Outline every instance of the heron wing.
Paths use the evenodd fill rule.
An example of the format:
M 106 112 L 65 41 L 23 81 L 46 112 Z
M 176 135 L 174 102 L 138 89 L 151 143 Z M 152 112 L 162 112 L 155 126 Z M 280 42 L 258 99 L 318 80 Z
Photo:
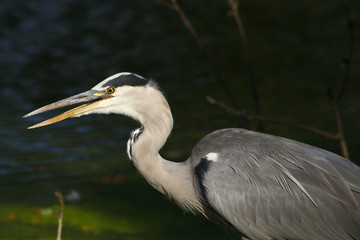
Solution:
M 324 150 L 291 140 L 241 129 L 223 129 L 210 134 L 201 140 L 194 148 L 192 158 L 195 170 L 195 185 L 204 204 L 227 222 L 252 239 L 360 239 L 360 168 L 354 164 L 341 157 Z M 207 158 L 216 155 L 215 159 Z

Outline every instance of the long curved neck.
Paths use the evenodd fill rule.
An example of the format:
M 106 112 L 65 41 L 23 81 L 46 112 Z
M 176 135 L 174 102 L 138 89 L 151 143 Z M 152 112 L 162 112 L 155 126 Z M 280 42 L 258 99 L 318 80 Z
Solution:
M 163 95 L 161 101 L 156 107 L 149 107 L 146 112 L 145 118 L 140 121 L 142 127 L 134 131 L 128 143 L 128 153 L 136 168 L 153 187 L 173 200 L 179 205 L 185 209 L 194 212 L 198 211 L 202 212 L 201 205 L 194 191 L 192 175 L 192 169 L 188 160 L 180 163 L 172 162 L 162 158 L 159 154 L 159 151 L 165 143 L 172 129 L 173 123 L 172 115 L 169 107 Z

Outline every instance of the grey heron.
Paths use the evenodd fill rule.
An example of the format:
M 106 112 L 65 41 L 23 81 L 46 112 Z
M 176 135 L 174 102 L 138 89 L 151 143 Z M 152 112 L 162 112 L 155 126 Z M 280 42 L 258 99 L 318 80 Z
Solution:
M 139 122 L 140 127 L 132 132 L 127 144 L 127 155 L 143 177 L 156 189 L 174 201 L 182 208 L 193 213 L 203 215 L 209 219 L 237 230 L 244 239 L 315 239 L 360 240 L 360 168 L 353 163 L 331 152 L 289 139 L 243 129 L 221 129 L 207 135 L 196 144 L 189 158 L 182 162 L 173 162 L 160 157 L 159 151 L 165 143 L 173 127 L 173 119 L 169 105 L 156 83 L 133 73 L 118 73 L 102 81 L 90 90 L 42 107 L 24 116 L 27 117 L 54 109 L 79 103 L 84 104 L 59 115 L 30 127 L 35 128 L 58 122 L 68 118 L 92 114 L 122 114 L 130 117 Z

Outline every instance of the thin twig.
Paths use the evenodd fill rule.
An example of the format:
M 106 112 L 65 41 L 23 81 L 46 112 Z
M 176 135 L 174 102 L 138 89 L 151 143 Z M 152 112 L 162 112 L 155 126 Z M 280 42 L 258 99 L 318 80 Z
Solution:
M 227 83 L 223 77 L 222 76 L 218 67 L 218 65 L 215 59 L 209 52 L 205 47 L 200 38 L 189 19 L 181 7 L 176 0 L 164 1 L 166 0 L 155 0 L 155 2 L 161 5 L 171 9 L 175 10 L 179 16 L 187 30 L 188 30 L 195 41 L 196 44 L 199 48 L 204 57 L 207 59 L 209 65 L 213 71 L 216 78 L 219 83 L 223 88 L 225 92 L 225 93 L 233 106 L 239 109 L 241 108 L 232 95 L 230 91 Z
M 244 25 L 239 13 L 238 6 L 238 0 L 228 0 L 228 4 L 229 4 L 231 10 L 231 14 L 235 21 L 239 31 L 242 40 L 242 44 L 243 50 L 244 50 L 243 55 L 245 62 L 248 81 L 250 83 L 251 91 L 255 106 L 255 110 L 258 115 L 262 114 L 260 103 L 260 96 L 258 93 L 257 85 L 254 76 L 252 68 L 252 63 L 250 51 L 250 47 L 249 47 L 246 33 Z M 259 121 L 258 130 L 261 131 L 265 131 L 262 121 Z
M 343 0 L 339 0 L 342 6 L 346 16 L 347 21 L 347 25 L 349 32 L 349 48 L 347 57 L 343 59 L 343 62 L 345 66 L 345 69 L 343 81 L 340 90 L 337 97 L 336 98 L 336 102 L 339 103 L 344 95 L 349 81 L 350 81 L 350 67 L 352 62 L 353 56 L 355 39 L 354 34 L 354 22 L 352 19 L 350 12 L 347 7 Z
M 332 139 L 339 139 L 339 135 L 328 132 L 305 124 L 299 123 L 294 122 L 287 119 L 274 118 L 262 116 L 263 115 L 252 114 L 246 113 L 247 117 L 251 120 L 260 120 L 268 122 L 279 123 L 281 123 L 289 125 L 308 130 L 326 137 Z M 209 96 L 206 97 L 206 98 L 208 102 L 217 106 L 219 106 L 232 113 L 240 116 L 245 113 L 244 111 L 240 111 L 232 107 L 227 105 L 223 102 L 216 100 L 213 98 Z
M 231 10 L 231 14 L 235 21 L 239 31 L 242 41 L 244 48 L 246 48 L 247 44 L 247 38 L 243 22 L 238 11 L 238 0 L 228 0 L 228 4 L 229 4 Z
M 345 3 L 344 0 L 339 0 L 340 3 L 346 16 L 347 21 L 347 25 L 349 32 L 349 48 L 347 57 L 342 61 L 345 65 L 345 70 L 343 80 L 338 94 L 335 98 L 334 96 L 332 88 L 328 87 L 327 90 L 328 94 L 332 107 L 334 115 L 337 128 L 339 144 L 343 155 L 346 159 L 350 159 L 350 155 L 348 149 L 345 138 L 344 130 L 338 105 L 343 97 L 346 91 L 346 89 L 350 80 L 350 68 L 353 56 L 354 46 L 354 23 L 351 16 L 350 12 Z
M 171 9 L 175 10 L 173 4 L 167 1 L 163 0 L 155 0 L 156 3 L 163 6 L 168 8 Z
M 344 0 L 339 0 L 343 7 L 347 17 L 350 37 L 350 44 L 348 57 L 344 61 L 346 68 L 344 75 L 344 79 L 339 93 L 335 102 L 334 98 L 331 98 L 338 131 L 338 133 L 334 134 L 314 127 L 306 124 L 298 123 L 285 119 L 274 118 L 266 117 L 261 114 L 260 100 L 255 82 L 253 78 L 248 43 L 244 26 L 238 11 L 238 0 L 228 0 L 229 5 L 241 36 L 245 54 L 245 60 L 247 65 L 248 75 L 248 79 L 251 85 L 253 97 L 255 102 L 255 107 L 257 114 L 248 114 L 245 110 L 241 109 L 232 96 L 226 83 L 222 77 L 218 68 L 215 60 L 203 45 L 201 40 L 190 21 L 176 0 L 155 0 L 156 3 L 176 11 L 185 26 L 191 34 L 202 53 L 207 60 L 209 65 L 211 66 L 218 81 L 224 89 L 227 96 L 233 106 L 230 106 L 222 102 L 216 100 L 208 96 L 207 99 L 210 103 L 221 107 L 234 114 L 241 116 L 245 125 L 250 120 L 266 121 L 269 122 L 282 123 L 308 130 L 328 138 L 339 140 L 342 152 L 345 158 L 349 158 L 349 154 L 347 148 L 340 116 L 337 103 L 340 101 L 344 94 L 349 81 L 350 65 L 353 57 L 354 39 L 354 24 L 347 8 L 343 1 Z
M 337 128 L 339 138 L 338 138 L 342 154 L 346 159 L 350 159 L 349 153 L 345 139 L 345 138 L 342 121 L 341 118 L 338 106 L 338 102 L 334 98 L 332 89 L 330 87 L 328 88 L 327 89 L 328 95 L 331 103 L 335 119 L 335 121 Z
M 64 202 L 62 193 L 58 192 L 55 192 L 54 194 L 56 197 L 59 203 L 60 207 L 60 209 L 58 213 L 58 223 L 57 238 L 56 238 L 57 240 L 61 240 L 62 230 L 62 225 L 64 210 Z
M 342 121 L 341 118 L 338 107 L 337 103 L 334 101 L 332 101 L 333 109 L 335 117 L 337 128 L 338 126 L 338 133 L 340 146 L 342 153 L 342 154 L 346 159 L 350 159 L 349 153 L 345 138 Z

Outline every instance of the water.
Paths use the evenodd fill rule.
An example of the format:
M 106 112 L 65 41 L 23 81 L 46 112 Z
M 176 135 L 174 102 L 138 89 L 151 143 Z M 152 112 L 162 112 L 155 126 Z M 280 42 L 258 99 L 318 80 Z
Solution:
M 88 89 L 104 78 L 117 72 L 130 71 L 156 78 L 164 90 L 172 107 L 175 120 L 173 135 L 161 154 L 175 160 L 185 159 L 198 139 L 207 133 L 218 128 L 241 126 L 239 118 L 207 103 L 204 96 L 210 95 L 228 103 L 225 95 L 190 36 L 175 13 L 150 1 L 95 1 L 79 2 L 71 0 L 51 1 L 20 1 L 0 2 L 0 66 L 1 72 L 0 173 L 0 221 L 4 221 L 0 229 L 0 239 L 52 239 L 56 232 L 56 200 L 52 193 L 58 189 L 66 195 L 72 192 L 80 193 L 80 200 L 67 202 L 66 239 L 159 239 L 177 236 L 181 239 L 188 236 L 228 239 L 232 237 L 199 218 L 186 215 L 149 187 L 134 170 L 126 157 L 125 148 L 129 133 L 138 124 L 122 116 L 89 116 L 78 119 L 70 119 L 58 124 L 34 130 L 26 130 L 27 127 L 62 111 L 61 110 L 23 120 L 23 115 L 41 106 Z M 298 3 L 290 5 L 284 2 L 272 3 L 245 1 L 240 4 L 252 51 L 254 76 L 258 80 L 264 115 L 284 117 L 335 132 L 335 125 L 325 90 L 328 85 L 338 90 L 344 71 L 340 64 L 347 51 L 347 32 L 345 18 L 337 2 Z M 219 69 L 230 86 L 232 92 L 243 107 L 252 112 L 253 106 L 238 34 L 231 18 L 226 16 L 227 5 L 213 1 L 214 7 L 199 2 L 183 4 L 206 46 L 217 59 Z M 352 81 L 340 106 L 351 156 L 356 161 L 360 156 L 358 141 L 360 113 L 359 82 Z M 338 142 L 302 130 L 282 125 L 266 124 L 267 132 L 306 142 L 339 153 Z M 354 53 L 351 80 L 359 76 L 359 51 Z

